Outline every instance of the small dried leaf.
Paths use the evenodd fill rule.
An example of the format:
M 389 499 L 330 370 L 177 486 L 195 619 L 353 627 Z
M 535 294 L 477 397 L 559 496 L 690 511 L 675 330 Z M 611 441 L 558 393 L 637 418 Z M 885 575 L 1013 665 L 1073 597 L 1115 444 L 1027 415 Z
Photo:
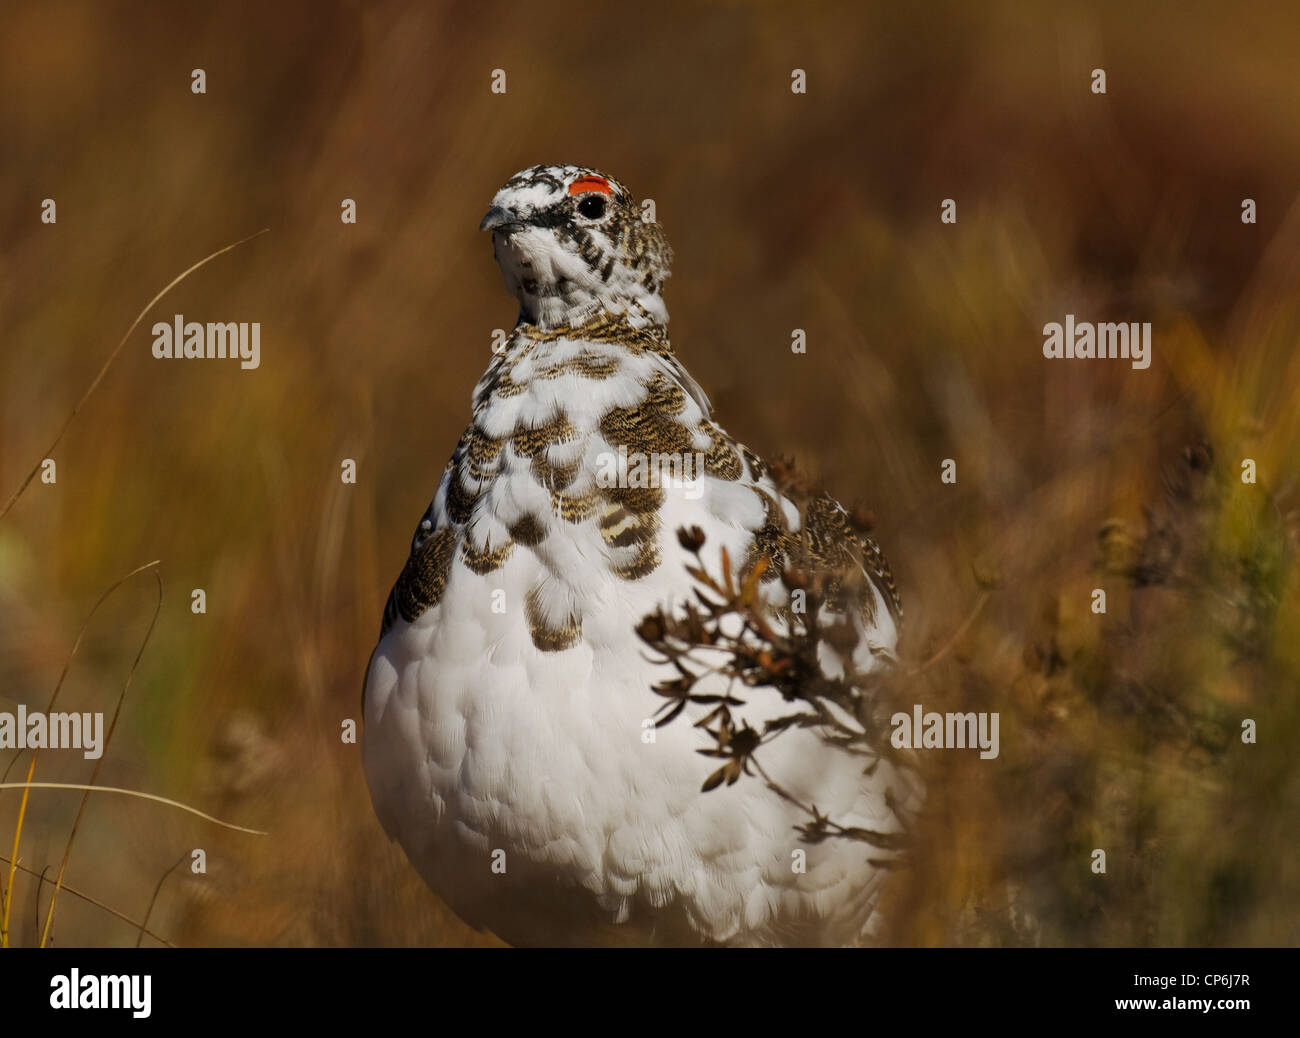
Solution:
M 687 700 L 682 699 L 670 709 L 667 715 L 655 722 L 654 727 L 659 728 L 671 722 L 682 713 L 687 704 Z
M 701 792 L 707 792 L 715 788 L 721 784 L 726 776 L 728 766 L 725 765 L 715 771 L 706 779 L 701 788 Z

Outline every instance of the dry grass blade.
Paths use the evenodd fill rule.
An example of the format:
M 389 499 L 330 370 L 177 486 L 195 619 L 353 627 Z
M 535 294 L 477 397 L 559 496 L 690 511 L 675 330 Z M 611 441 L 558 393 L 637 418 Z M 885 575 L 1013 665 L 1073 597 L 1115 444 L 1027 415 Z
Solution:
M 155 887 L 137 936 L 136 947 L 139 948 L 146 933 L 146 927 L 162 888 L 167 879 L 189 856 L 188 851 L 163 873 Z
M 8 947 L 10 917 L 13 901 L 13 889 L 26 810 L 31 789 L 44 788 L 79 789 L 84 792 L 60 865 L 41 940 L 42 947 L 48 940 L 58 893 L 63 887 L 63 880 L 73 844 L 91 792 L 96 790 L 134 796 L 175 806 L 227 828 L 262 835 L 260 831 L 224 822 L 180 802 L 152 794 L 112 787 L 101 787 L 94 784 L 105 758 L 101 756 L 97 762 L 89 784 L 41 783 L 32 781 L 40 752 L 38 748 L 32 752 L 26 781 L 19 783 L 0 782 L 0 789 L 23 789 L 16 826 L 7 883 L 3 896 L 3 911 L 0 915 L 0 947 Z M 156 571 L 159 561 L 155 560 L 131 571 L 106 589 L 93 605 L 79 631 L 46 709 L 48 713 L 55 705 L 90 624 L 100 607 L 124 583 L 143 572 L 153 569 L 158 593 L 155 609 L 119 695 L 105 739 L 105 750 L 110 743 L 129 687 L 151 637 L 161 611 L 163 591 L 161 580 Z
M 226 246 L 210 254 L 197 262 L 178 275 L 154 296 L 139 313 L 108 357 L 91 383 L 75 405 L 50 445 L 0 510 L 0 520 L 5 517 L 39 472 L 44 459 L 52 455 L 81 409 L 105 376 L 132 333 L 147 313 L 173 288 L 192 273 L 219 256 L 268 232 L 270 228 L 266 228 Z
M 137 929 L 141 935 L 146 935 L 170 948 L 177 947 L 174 943 L 147 927 L 148 915 L 143 922 L 139 922 L 107 904 L 73 887 L 65 885 L 63 889 L 73 896 L 91 905 L 100 909 Z M 17 870 L 42 880 L 45 869 L 40 873 L 19 863 Z M 0 856 L 0 863 L 14 865 L 10 859 Z
M 144 799 L 174 807 L 229 830 L 260 836 L 269 835 L 266 831 L 256 829 L 225 821 L 177 800 L 155 794 L 120 787 L 102 786 L 78 783 L 32 782 L 34 783 L 0 783 L 0 789 L 60 789 L 115 794 Z
M 133 678 L 156 626 L 163 602 L 163 587 L 160 575 L 155 568 L 152 572 L 156 582 L 157 599 L 152 617 L 129 670 L 118 698 L 105 738 L 101 753 L 92 772 L 90 786 L 94 786 L 100 773 L 115 731 L 125 699 Z M 90 795 L 88 790 L 83 797 L 68 838 L 60 864 L 41 939 L 41 947 L 45 945 L 51 928 L 55 907 L 75 839 Z
M 903 675 L 907 679 L 915 678 L 928 670 L 946 656 L 958 643 L 965 634 L 975 623 L 990 597 L 989 591 L 982 591 L 978 597 L 975 605 L 962 623 L 943 645 L 929 656 Z
M 2 781 L 8 774 L 9 768 L 18 757 L 14 757 L 0 779 L 0 788 L 23 788 L 24 792 L 20 806 L 16 824 L 7 883 L 4 891 L 0 893 L 0 899 L 3 903 L 0 912 L 0 947 L 8 947 L 10 917 L 13 899 L 12 895 L 16 864 L 19 858 L 19 848 L 28 800 L 27 790 L 32 788 L 32 781 L 40 752 L 38 748 L 33 750 L 25 783 L 10 786 Z M 101 594 L 84 620 L 65 663 L 45 712 L 50 713 L 57 702 L 73 662 L 76 657 L 90 623 L 103 603 L 121 586 L 135 576 L 158 565 L 160 560 L 154 560 L 131 571 L 114 583 Z M 156 610 L 154 620 L 150 625 L 150 633 L 158 616 Z

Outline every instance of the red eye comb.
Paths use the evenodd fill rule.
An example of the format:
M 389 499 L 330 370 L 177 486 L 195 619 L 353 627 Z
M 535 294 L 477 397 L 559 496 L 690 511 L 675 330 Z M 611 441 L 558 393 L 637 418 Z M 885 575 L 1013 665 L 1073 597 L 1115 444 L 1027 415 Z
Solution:
M 606 178 L 596 175 L 587 175 L 576 180 L 568 187 L 568 194 L 573 195 L 595 191 L 607 194 L 614 194 L 613 190 Z

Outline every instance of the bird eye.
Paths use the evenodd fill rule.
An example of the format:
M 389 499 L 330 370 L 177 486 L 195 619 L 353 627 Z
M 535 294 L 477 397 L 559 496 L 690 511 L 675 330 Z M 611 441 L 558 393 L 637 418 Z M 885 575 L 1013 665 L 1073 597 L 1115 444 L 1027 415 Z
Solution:
M 606 200 L 597 194 L 592 193 L 583 198 L 578 204 L 578 210 L 580 214 L 589 219 L 599 219 L 605 215 L 606 209 Z

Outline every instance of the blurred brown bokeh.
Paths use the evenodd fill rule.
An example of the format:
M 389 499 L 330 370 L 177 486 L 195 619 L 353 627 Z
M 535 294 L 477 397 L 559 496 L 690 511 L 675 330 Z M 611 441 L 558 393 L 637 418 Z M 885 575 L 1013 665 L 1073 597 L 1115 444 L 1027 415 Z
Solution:
M 1001 710 L 1003 756 L 993 764 L 951 755 L 934 761 L 916 861 L 891 895 L 889 939 L 901 944 L 1291 944 L 1300 941 L 1298 724 L 1300 601 L 1293 565 L 1300 451 L 1300 134 L 1300 83 L 1294 75 L 1300 8 L 1198 4 L 686 4 L 344 3 L 50 3 L 0 6 L 0 498 L 19 486 L 145 301 L 198 258 L 266 226 L 271 232 L 203 267 L 146 316 L 57 449 L 58 484 L 31 486 L 0 525 L 0 709 L 44 708 L 84 616 L 105 587 L 141 563 L 161 559 L 164 601 L 99 782 L 169 795 L 271 836 L 233 834 L 156 803 L 93 796 L 65 880 L 139 920 L 167 868 L 196 846 L 208 852 L 206 876 L 180 869 L 163 884 L 149 927 L 182 944 L 456 944 L 492 941 L 461 926 L 424 887 L 373 821 L 355 747 L 343 744 L 388 588 L 467 415 L 470 390 L 515 311 L 476 224 L 501 181 L 534 162 L 590 163 L 654 199 L 677 256 L 667 293 L 674 344 L 729 430 L 762 454 L 792 454 L 842 499 L 869 505 L 907 602 L 906 668 L 926 708 Z M 149 577 L 134 580 L 95 615 L 59 701 L 67 709 L 111 711 L 154 608 Z M 262 366 L 154 360 L 149 325 L 178 313 L 195 320 L 262 322 Z M 1043 360 L 1041 327 L 1064 317 L 1154 323 L 1154 363 Z M 22 862 L 57 869 L 79 796 L 33 792 L 23 833 Z M 58 944 L 134 943 L 133 927 L 63 894 L 53 930 Z M 51 888 L 19 874 L 10 943 L 35 945 Z M 1152 552 L 1160 521 L 1180 530 L 1177 580 L 1109 556 Z M 1212 492 L 1169 496 L 1202 443 L 1213 449 Z M 37 779 L 86 782 L 92 765 L 71 754 L 45 754 Z M 8 855 L 21 794 L 0 791 L 0 854 Z M 1094 586 L 1111 594 L 1105 618 L 1088 611 Z M 1092 848 L 1108 849 L 1107 877 L 1088 871 Z M 1241 717 L 1258 721 L 1258 745 L 1236 737 Z M 340 483 L 340 459 L 358 460 L 358 485 Z M 207 615 L 190 613 L 190 589 L 206 589 Z M 941 199 L 957 200 L 958 223 L 940 224 Z M 943 458 L 957 460 L 958 484 L 939 483 Z M 1238 479 L 1244 457 L 1258 461 L 1258 485 Z M 807 356 L 790 353 L 791 329 L 807 331 Z M 357 200 L 357 225 L 339 222 L 342 199 Z M 791 94 L 792 69 L 807 70 L 808 94 Z M 40 223 L 42 199 L 56 199 L 58 223 Z M 494 68 L 507 71 L 507 94 L 489 92 Z M 1241 223 L 1242 199 L 1256 200 L 1258 223 Z M 206 70 L 207 94 L 190 92 L 193 68 Z M 1089 89 L 1096 67 L 1107 70 L 1107 94 Z

